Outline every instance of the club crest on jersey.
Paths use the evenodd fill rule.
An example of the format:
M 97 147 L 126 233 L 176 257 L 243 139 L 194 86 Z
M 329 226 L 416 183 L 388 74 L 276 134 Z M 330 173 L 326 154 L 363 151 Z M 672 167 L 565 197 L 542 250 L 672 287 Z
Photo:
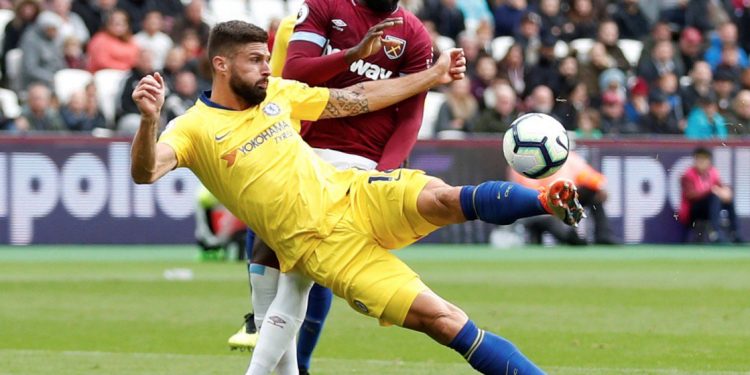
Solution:
M 300 8 L 297 15 L 297 19 L 295 23 L 297 26 L 305 21 L 309 14 L 309 8 L 307 4 L 303 3 Z
M 389 59 L 394 60 L 399 58 L 403 55 L 405 48 L 406 44 L 406 40 L 396 37 L 388 35 L 383 38 L 391 43 L 384 44 L 383 48 L 386 55 Z
M 268 103 L 263 109 L 263 111 L 266 115 L 271 116 L 276 116 L 280 114 L 281 110 L 281 108 L 276 104 L 272 102 L 273 103 Z
M 339 31 L 344 31 L 344 28 L 348 26 L 343 20 L 339 19 L 333 19 L 331 22 L 333 28 Z

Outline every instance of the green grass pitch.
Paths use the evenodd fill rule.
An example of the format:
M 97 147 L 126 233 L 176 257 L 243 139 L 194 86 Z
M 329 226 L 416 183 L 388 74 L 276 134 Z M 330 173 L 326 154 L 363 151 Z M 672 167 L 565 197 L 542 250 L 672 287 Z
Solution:
M 750 374 L 750 248 L 647 247 L 600 249 L 540 248 L 506 251 L 479 246 L 415 246 L 399 253 L 436 292 L 465 309 L 480 327 L 497 332 L 517 343 L 527 355 L 552 374 Z M 197 263 L 197 250 L 191 247 L 62 247 L 0 248 L 0 375 L 71 374 L 243 374 L 250 354 L 228 351 L 225 340 L 238 328 L 242 316 L 249 308 L 246 271 L 241 263 Z M 455 352 L 431 342 L 424 336 L 394 327 L 384 328 L 336 300 L 313 363 L 313 374 L 473 374 L 470 368 Z M 188 268 L 195 274 L 192 281 L 169 281 L 164 278 L 165 269 Z

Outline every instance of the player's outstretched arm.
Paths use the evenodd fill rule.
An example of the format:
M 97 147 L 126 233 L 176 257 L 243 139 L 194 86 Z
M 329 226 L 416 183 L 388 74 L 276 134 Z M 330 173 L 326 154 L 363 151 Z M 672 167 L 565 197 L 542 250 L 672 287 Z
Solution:
M 141 80 L 134 91 L 132 97 L 138 107 L 141 114 L 141 125 L 134 138 L 131 150 L 131 176 L 136 184 L 151 184 L 176 166 L 177 162 L 176 154 L 170 146 L 161 143 L 157 144 L 157 132 L 160 120 L 160 112 L 164 103 L 165 91 L 165 85 L 163 79 L 158 72 L 153 75 L 148 75 Z
M 462 49 L 452 49 L 443 52 L 434 66 L 426 70 L 399 78 L 361 83 L 342 89 L 331 89 L 329 101 L 320 118 L 333 118 L 353 116 L 381 109 L 402 101 L 421 92 L 426 91 L 433 87 L 464 78 L 464 74 L 466 70 L 466 60 Z

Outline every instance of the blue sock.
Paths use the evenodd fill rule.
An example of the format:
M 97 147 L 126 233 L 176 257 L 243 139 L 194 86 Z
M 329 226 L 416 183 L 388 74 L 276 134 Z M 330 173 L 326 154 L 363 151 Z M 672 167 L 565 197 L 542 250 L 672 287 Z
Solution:
M 453 349 L 463 356 L 471 365 L 475 369 L 483 374 L 502 375 L 514 374 L 521 375 L 533 375 L 544 374 L 544 372 L 523 355 L 511 342 L 491 333 L 477 328 L 470 319 L 449 345 Z
M 538 215 L 547 214 L 538 198 L 539 191 L 527 188 L 515 183 L 500 181 L 489 181 L 476 186 L 464 186 L 460 193 L 460 202 L 463 213 L 467 220 L 474 220 L 478 218 L 489 223 L 501 225 L 511 224 L 518 219 Z
M 331 290 L 316 283 L 310 291 L 307 311 L 305 319 L 300 329 L 297 348 L 298 368 L 302 369 L 309 370 L 313 351 L 317 343 L 332 303 L 333 295 Z

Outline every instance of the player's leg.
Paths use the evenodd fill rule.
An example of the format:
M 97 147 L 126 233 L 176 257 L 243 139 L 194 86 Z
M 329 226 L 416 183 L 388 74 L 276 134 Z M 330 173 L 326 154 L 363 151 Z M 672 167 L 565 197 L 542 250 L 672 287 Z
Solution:
M 535 374 L 544 374 L 544 372 L 525 356 L 520 351 L 513 343 L 493 333 L 477 328 L 464 312 L 457 307 L 441 298 L 428 289 L 418 294 L 413 300 L 403 321 L 392 321 L 407 328 L 425 333 L 439 343 L 449 347 L 461 354 L 473 368 L 484 374 L 516 374 L 520 375 Z M 403 300 L 399 301 L 399 292 L 390 304 L 386 308 L 383 318 L 388 320 L 392 319 L 397 320 L 403 308 Z M 405 291 L 405 295 L 411 292 Z
M 295 335 L 302 323 L 307 305 L 307 298 L 313 282 L 296 271 L 280 274 L 278 285 L 278 292 L 267 310 L 260 326 L 260 336 L 246 375 L 264 375 L 269 374 L 275 369 L 280 374 L 298 374 L 295 345 Z M 256 316 L 259 315 L 259 307 L 256 307 Z
M 297 359 L 300 375 L 305 375 L 310 368 L 310 364 L 313 351 L 316 346 L 332 303 L 333 295 L 331 290 L 316 283 L 310 291 L 305 318 L 299 332 L 299 336 L 297 344 Z
M 251 350 L 255 347 L 257 340 L 257 328 L 254 319 L 254 314 L 251 312 L 244 316 L 244 321 L 240 329 L 227 340 L 231 350 L 236 350 L 237 349 L 244 350 L 246 349 Z M 252 289 L 252 279 L 250 270 L 251 266 L 254 242 L 255 242 L 255 234 L 252 230 L 248 228 L 246 238 L 244 251 L 245 251 L 248 268 L 249 299 L 252 303 L 252 298 L 253 294 Z

